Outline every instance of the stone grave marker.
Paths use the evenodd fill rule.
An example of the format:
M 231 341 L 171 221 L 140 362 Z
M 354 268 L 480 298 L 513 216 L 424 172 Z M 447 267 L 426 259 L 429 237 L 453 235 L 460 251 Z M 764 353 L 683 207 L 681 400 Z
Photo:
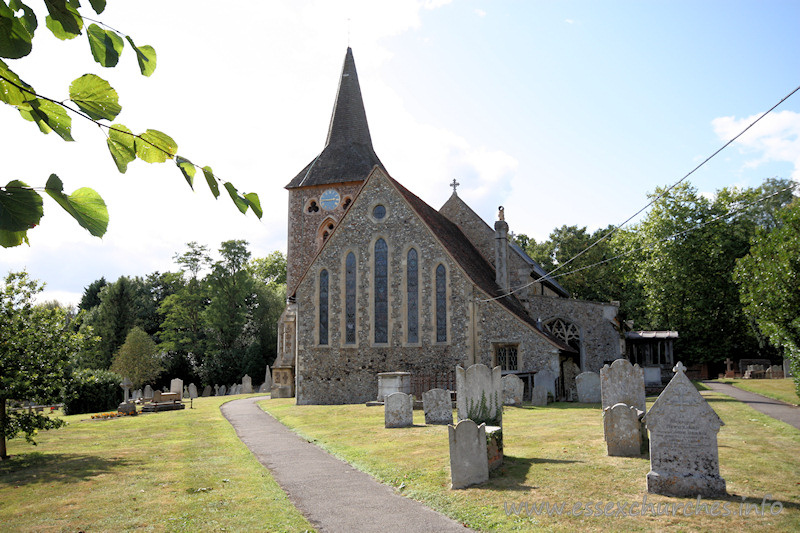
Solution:
M 576 381 L 577 376 L 581 373 L 580 368 L 574 361 L 568 360 L 563 363 L 562 366 L 563 379 L 565 388 L 564 394 L 565 394 L 566 401 L 578 401 L 578 397 Z
M 182 394 L 182 398 L 188 398 L 189 396 L 189 391 L 187 386 L 184 386 L 183 389 Z
M 133 399 L 135 400 L 139 400 L 142 398 L 143 394 L 142 389 L 136 389 L 133 393 Z
M 227 389 L 225 385 L 223 384 L 218 390 L 218 396 L 225 396 L 227 392 Z
M 387 396 L 395 392 L 402 392 L 407 394 L 411 393 L 411 372 L 383 372 L 378 374 L 378 396 L 377 401 L 384 401 Z
M 600 403 L 601 399 L 600 380 L 600 374 L 593 372 L 583 372 L 576 377 L 576 383 L 578 399 L 579 403 Z
M 188 394 L 189 398 L 193 399 L 198 397 L 198 391 L 196 386 L 194 383 L 190 383 L 188 387 Z
M 241 386 L 239 393 L 248 394 L 253 393 L 252 380 L 249 375 L 243 375 Z
M 523 381 L 518 376 L 511 374 L 502 377 L 503 397 L 503 405 L 520 406 L 522 405 L 522 399 L 524 387 Z
M 544 387 L 547 395 L 549 393 L 555 401 L 555 375 L 549 369 L 541 370 L 534 375 L 534 386 Z
M 152 399 L 153 397 L 153 391 L 152 387 L 148 384 L 144 387 L 143 399 Z
M 531 402 L 533 406 L 543 407 L 547 406 L 547 392 L 546 387 L 541 385 L 539 386 L 533 386 L 531 394 Z
M 603 413 L 604 433 L 607 445 L 607 454 L 611 456 L 632 457 L 639 457 L 642 452 L 642 435 L 640 419 L 643 413 L 634 407 L 623 403 L 619 403 L 605 409 Z
M 453 419 L 452 404 L 449 391 L 439 388 L 435 388 L 423 393 L 423 407 L 425 418 L 425 423 L 430 425 L 437 424 L 453 424 Z
M 626 359 L 616 359 L 610 366 L 606 364 L 600 371 L 601 395 L 602 408 L 611 407 L 618 403 L 623 403 L 634 407 L 641 411 L 645 411 L 645 391 L 643 371 L 638 364 L 633 365 Z
M 127 403 L 130 398 L 130 391 L 133 385 L 132 381 L 128 377 L 124 377 L 123 381 L 120 384 L 121 388 L 123 388 L 124 394 L 124 398 L 123 403 Z
M 262 384 L 261 384 L 257 391 L 260 393 L 266 393 L 270 392 L 270 390 L 271 386 L 267 383 L 266 382 Z
M 458 422 L 456 426 L 448 425 L 451 478 L 451 489 L 461 489 L 488 481 L 489 473 L 485 424 L 478 425 L 469 418 Z
M 259 392 L 268 392 L 271 390 L 272 384 L 272 378 L 271 371 L 269 365 L 267 365 L 266 368 L 264 384 L 262 387 L 266 390 Z
M 183 392 L 183 382 L 180 378 L 176 378 L 171 380 L 170 385 L 169 392 L 177 393 L 182 396 Z
M 491 370 L 484 364 L 474 364 L 465 370 L 461 365 L 456 366 L 457 412 L 459 420 L 469 419 L 479 423 L 502 426 L 502 397 L 501 368 L 497 366 Z
M 650 436 L 650 454 L 651 470 L 646 476 L 648 492 L 670 496 L 685 497 L 717 497 L 726 495 L 726 483 L 719 473 L 717 434 L 723 423 L 685 375 L 685 366 L 679 361 L 674 369 L 675 375 L 644 417 Z
M 642 367 L 643 372 L 644 380 L 646 387 L 659 387 L 662 385 L 661 376 L 661 367 Z
M 413 425 L 413 396 L 400 392 L 395 392 L 386 397 L 385 402 L 385 428 L 395 428 L 408 427 Z
M 202 395 L 202 397 L 210 397 L 211 395 L 212 390 L 210 385 L 206 385 L 203 390 Z

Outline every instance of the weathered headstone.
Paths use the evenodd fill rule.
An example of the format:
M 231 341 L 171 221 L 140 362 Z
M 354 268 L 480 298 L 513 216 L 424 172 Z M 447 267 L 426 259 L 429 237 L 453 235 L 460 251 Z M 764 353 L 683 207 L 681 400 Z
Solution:
M 601 395 L 602 408 L 611 407 L 618 403 L 623 403 L 634 407 L 641 411 L 646 411 L 645 398 L 645 392 L 643 371 L 638 364 L 633 365 L 626 359 L 616 359 L 610 366 L 606 364 L 600 371 Z
M 548 395 L 549 393 L 555 401 L 555 375 L 548 369 L 538 371 L 534 376 L 534 386 L 543 387 Z
M 524 388 L 524 383 L 520 378 L 513 374 L 509 374 L 503 377 L 502 376 L 503 398 L 503 405 L 522 406 L 522 399 Z
M 218 390 L 218 396 L 223 396 L 227 395 L 227 389 L 226 385 L 223 384 Z
M 169 392 L 177 393 L 182 396 L 183 392 L 183 382 L 180 378 L 176 378 L 171 380 L 170 385 Z
M 272 382 L 272 378 L 271 371 L 269 365 L 266 366 L 266 367 L 264 384 L 262 385 L 263 391 L 260 389 L 260 392 L 268 392 L 271 390 Z
M 188 387 L 188 394 L 189 398 L 193 399 L 198 397 L 198 391 L 196 386 L 194 383 L 190 383 Z
M 501 369 L 498 365 L 491 370 L 483 364 L 474 364 L 465 370 L 460 365 L 456 366 L 457 412 L 459 420 L 469 419 L 479 424 L 484 423 L 498 426 L 502 426 L 502 394 Z
M 661 367 L 643 367 L 643 375 L 646 388 L 647 387 L 660 387 L 662 384 L 661 371 Z
M 118 412 L 121 413 L 130 415 L 136 413 L 136 404 L 131 402 L 125 402 L 121 403 L 118 407 Z
M 470 419 L 460 420 L 456 426 L 448 425 L 451 478 L 451 489 L 461 489 L 488 481 L 489 473 L 485 424 L 478 425 Z
M 400 392 L 396 392 L 386 397 L 385 402 L 385 428 L 395 428 L 408 427 L 413 425 L 413 397 L 407 394 Z
M 565 395 L 566 401 L 578 401 L 578 398 L 576 382 L 576 377 L 581 373 L 580 368 L 573 360 L 567 360 L 562 365 L 563 380 L 565 389 L 564 393 Z
M 411 393 L 411 372 L 383 372 L 378 374 L 378 396 L 377 401 L 384 401 L 387 396 L 396 392 L 402 392 L 407 394 Z
M 452 404 L 449 391 L 439 388 L 435 388 L 423 393 L 423 407 L 426 424 L 452 424 L 453 420 Z
M 152 387 L 148 384 L 144 387 L 143 399 L 152 399 L 153 397 L 153 391 Z
M 547 406 L 547 391 L 545 386 L 541 385 L 539 386 L 533 386 L 531 394 L 531 402 L 533 406 L 543 407 Z
M 245 374 L 242 379 L 241 388 L 239 393 L 248 394 L 253 393 L 252 380 L 249 375 Z
M 212 390 L 210 385 L 206 385 L 203 390 L 202 395 L 202 397 L 210 397 L 211 395 Z
M 143 393 L 142 389 L 136 389 L 133 393 L 133 400 L 135 400 L 136 401 L 141 399 L 143 395 Z
M 259 386 L 258 391 L 260 393 L 266 393 L 270 392 L 270 388 L 271 388 L 269 384 L 265 382 Z
M 635 457 L 641 456 L 642 451 L 642 435 L 640 419 L 643 413 L 634 407 L 623 403 L 619 403 L 605 409 L 603 413 L 604 432 L 606 439 L 608 456 Z
M 726 483 L 719 473 L 717 434 L 723 423 L 685 375 L 685 368 L 679 361 L 674 369 L 675 375 L 644 417 L 650 436 L 650 454 L 651 470 L 647 475 L 647 488 L 650 493 L 681 497 L 692 497 L 696 496 L 715 497 L 726 495 Z
M 123 402 L 126 403 L 130 400 L 130 391 L 133 385 L 132 381 L 128 377 L 124 377 L 123 381 L 120 384 L 121 388 L 123 388 L 124 394 L 124 398 Z
M 593 372 L 583 372 L 576 377 L 576 383 L 578 398 L 579 403 L 598 403 L 601 401 L 600 378 L 600 374 Z
M 183 389 L 182 394 L 182 398 L 189 398 L 190 396 L 189 391 L 187 386 L 184 386 Z

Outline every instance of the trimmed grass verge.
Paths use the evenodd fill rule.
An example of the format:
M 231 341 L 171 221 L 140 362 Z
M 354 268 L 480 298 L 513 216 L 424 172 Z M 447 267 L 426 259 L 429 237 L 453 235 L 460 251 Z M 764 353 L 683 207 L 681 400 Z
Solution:
M 793 378 L 775 379 L 728 379 L 720 379 L 716 381 L 733 385 L 740 389 L 759 394 L 794 405 L 800 405 L 800 399 L 797 395 Z
M 446 426 L 424 426 L 423 411 L 414 411 L 415 427 L 384 430 L 383 408 L 358 405 L 332 406 L 296 406 L 293 399 L 260 402 L 263 408 L 302 436 L 412 498 L 421 501 L 472 528 L 484 531 L 643 531 L 673 529 L 684 531 L 724 530 L 800 531 L 800 432 L 723 395 L 704 392 L 706 398 L 725 423 L 719 434 L 721 472 L 731 496 L 720 500 L 701 499 L 708 507 L 694 514 L 696 500 L 666 497 L 646 494 L 645 477 L 649 469 L 649 459 L 607 457 L 603 439 L 602 414 L 599 405 L 557 403 L 545 408 L 506 408 L 504 412 L 505 465 L 485 485 L 458 491 L 450 491 L 448 438 Z M 765 516 L 757 516 L 755 506 L 759 512 L 766 496 Z M 642 516 L 641 503 L 653 504 Z M 560 517 L 552 506 L 564 505 Z M 675 506 L 691 504 L 689 512 Z M 553 516 L 541 510 L 546 503 Z
M 194 408 L 106 420 L 90 420 L 88 414 L 64 417 L 70 424 L 64 428 L 39 434 L 36 448 L 17 438 L 9 442 L 10 461 L 0 462 L 0 531 L 254 531 L 289 532 L 314 530 L 295 508 L 267 470 L 258 463 L 222 415 L 219 408 L 225 402 L 242 396 L 195 398 Z

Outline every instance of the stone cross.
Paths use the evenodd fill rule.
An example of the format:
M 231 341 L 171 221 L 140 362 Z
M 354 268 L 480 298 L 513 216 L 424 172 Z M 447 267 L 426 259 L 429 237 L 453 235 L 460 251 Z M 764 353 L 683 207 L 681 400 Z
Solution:
M 677 373 L 680 372 L 684 373 L 687 368 L 679 361 L 673 368 L 673 372 Z
M 453 189 L 455 195 L 458 186 L 460 185 L 455 178 L 454 178 L 451 184 L 450 185 Z
M 726 367 L 726 372 L 731 372 L 732 370 L 733 361 L 729 358 L 728 357 L 725 361 Z
M 132 388 L 133 384 L 129 378 L 126 376 L 120 384 L 124 391 L 124 402 L 127 403 L 130 398 L 130 389 Z

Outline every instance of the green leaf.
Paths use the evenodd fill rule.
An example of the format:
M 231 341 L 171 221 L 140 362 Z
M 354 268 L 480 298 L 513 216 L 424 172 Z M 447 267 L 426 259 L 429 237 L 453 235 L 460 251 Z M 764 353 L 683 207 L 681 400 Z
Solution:
M 17 105 L 25 103 L 26 101 L 35 99 L 34 91 L 29 85 L 21 80 L 16 74 L 12 72 L 2 60 L 0 60 L 0 100 L 11 105 Z M 28 88 L 30 92 L 21 90 L 20 87 Z
M 157 62 L 156 52 L 151 46 L 147 45 L 140 47 L 136 46 L 130 36 L 126 36 L 126 38 L 136 52 L 137 56 L 137 60 L 142 74 L 148 77 L 154 72 Z
M 260 219 L 262 218 L 263 212 L 260 205 L 260 201 L 258 195 L 255 193 L 248 193 L 244 195 L 244 198 L 252 209 L 257 218 Z
M 28 6 L 19 0 L 10 0 L 9 6 L 12 10 L 17 11 L 22 10 L 23 14 L 20 19 L 23 26 L 30 35 L 31 40 L 38 25 L 38 21 L 33 10 Z
M 246 200 L 239 195 L 235 187 L 229 182 L 225 182 L 224 185 L 234 203 L 241 213 L 246 213 L 248 208 L 248 204 Z
M 216 178 L 210 166 L 206 166 L 202 169 L 208 185 L 215 199 L 219 197 L 220 193 Z
M 194 165 L 189 161 L 182 157 L 178 156 L 176 159 L 176 164 L 180 169 L 189 185 L 193 190 L 193 181 L 196 173 L 196 169 Z
M 128 163 L 132 162 L 136 158 L 135 137 L 131 131 L 123 125 L 119 124 L 113 124 L 109 131 L 109 136 L 107 140 L 108 147 L 120 173 L 126 173 Z
M 25 231 L 38 225 L 43 214 L 42 199 L 40 195 L 26 184 L 18 180 L 12 180 L 4 187 L 0 187 L 0 230 L 11 232 Z
M 106 0 L 89 0 L 90 3 L 92 7 L 97 14 L 101 14 L 104 10 L 106 6 Z
M 29 244 L 27 236 L 27 231 L 12 232 L 4 230 L 0 230 L 0 246 L 7 248 L 17 246 L 23 243 Z
M 21 115 L 28 120 L 36 122 L 42 132 L 46 134 L 53 131 L 66 141 L 74 141 L 71 135 L 71 119 L 63 107 L 47 100 L 37 98 L 17 106 Z
M 121 107 L 118 102 L 118 94 L 107 81 L 93 74 L 86 74 L 73 81 L 70 87 L 70 99 L 77 104 L 80 109 L 94 120 L 112 120 L 121 112 Z
M 124 47 L 124 41 L 116 32 L 103 29 L 99 26 L 93 23 L 88 26 L 87 35 L 91 51 L 95 61 L 105 67 L 112 67 L 116 66 Z
M 55 174 L 51 174 L 45 188 L 46 192 L 84 228 L 88 230 L 93 236 L 101 237 L 106 233 L 109 219 L 106 204 L 97 192 L 89 188 L 81 188 L 69 195 L 63 194 L 63 185 L 61 181 Z
M 29 28 L 31 23 L 28 15 L 29 9 L 25 13 L 22 18 L 16 18 L 14 10 L 8 7 L 4 2 L 0 2 L 0 57 L 16 59 L 26 56 L 31 52 L 33 35 Z M 35 16 L 33 16 L 34 26 L 35 29 Z
M 152 163 L 161 163 L 173 158 L 177 152 L 177 143 L 169 136 L 157 130 L 148 129 L 146 132 L 135 138 L 135 143 L 136 155 L 145 162 Z
M 46 18 L 46 25 L 57 38 L 61 40 L 67 40 L 77 37 L 80 33 L 83 26 L 83 19 L 76 9 L 65 0 L 44 0 L 48 10 L 49 14 Z

